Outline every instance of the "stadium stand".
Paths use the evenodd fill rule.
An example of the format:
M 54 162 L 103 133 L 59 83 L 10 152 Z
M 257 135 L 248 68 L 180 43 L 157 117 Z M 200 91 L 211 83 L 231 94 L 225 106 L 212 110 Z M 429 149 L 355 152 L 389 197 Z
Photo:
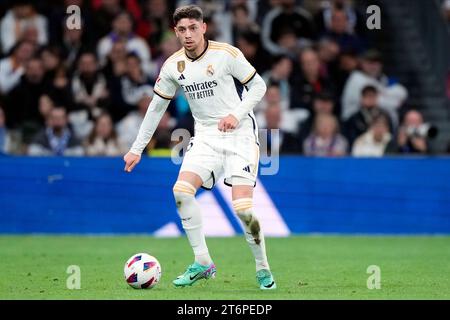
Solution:
M 44 127 L 51 108 L 63 106 L 68 114 L 68 128 L 86 149 L 97 118 L 106 113 L 111 117 L 120 141 L 131 141 L 122 128 L 125 119 L 138 113 L 152 96 L 152 86 L 165 59 L 180 48 L 173 34 L 171 15 L 175 7 L 189 2 L 203 6 L 208 24 L 207 37 L 212 40 L 226 41 L 238 47 L 264 78 L 271 90 L 255 111 L 261 128 L 265 128 L 268 114 L 279 112 L 278 128 L 288 140 L 273 144 L 282 146 L 281 153 L 302 153 L 302 147 L 312 128 L 311 121 L 315 115 L 313 100 L 325 93 L 332 97 L 334 105 L 333 112 L 338 122 L 337 131 L 349 142 L 345 151 L 337 154 L 351 154 L 352 144 L 358 137 L 348 136 L 347 120 L 359 110 L 362 88 L 368 84 L 375 85 L 379 91 L 379 107 L 388 111 L 391 123 L 390 133 L 396 141 L 400 123 L 407 111 L 416 110 L 424 117 L 423 122 L 437 126 L 437 138 L 426 137 L 429 148 L 427 154 L 444 154 L 450 145 L 450 125 L 448 87 L 449 55 L 448 1 L 326 0 L 319 1 L 305 0 L 237 0 L 233 1 L 87 0 L 35 1 L 21 0 L 0 2 L 1 55 L 0 60 L 0 104 L 6 126 L 2 131 L 2 154 L 29 155 L 29 145 Z M 178 93 L 169 106 L 165 127 L 170 129 L 185 128 L 192 132 L 193 122 L 185 97 Z M 381 29 L 369 30 L 366 25 L 368 5 L 378 5 L 381 10 Z M 81 29 L 69 28 L 66 9 L 70 4 L 81 7 Z M 164 143 L 150 142 L 146 154 L 160 154 L 151 150 L 161 145 L 164 150 L 171 145 L 165 132 L 154 137 L 163 137 Z M 372 123 L 367 123 L 361 135 L 365 133 Z M 412 135 L 423 131 L 410 129 Z M 139 125 L 139 117 L 133 123 Z

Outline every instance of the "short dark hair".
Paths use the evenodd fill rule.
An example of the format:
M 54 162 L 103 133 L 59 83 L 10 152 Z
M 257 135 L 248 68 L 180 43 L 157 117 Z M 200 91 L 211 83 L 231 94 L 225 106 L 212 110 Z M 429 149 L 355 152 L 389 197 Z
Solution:
M 373 118 L 371 122 L 371 125 L 375 125 L 373 124 L 380 122 L 384 122 L 385 125 L 389 128 L 390 121 L 389 120 L 388 116 L 383 113 L 380 113 Z
M 25 44 L 29 44 L 35 47 L 36 47 L 35 43 L 29 40 L 25 40 L 21 39 L 20 41 L 19 39 L 9 51 L 7 54 L 7 56 L 11 55 L 20 47 Z
M 279 55 L 272 56 L 271 59 L 271 67 L 272 67 L 277 64 L 281 62 L 282 60 L 286 59 L 291 60 L 289 56 L 285 54 L 277 54 Z
M 34 7 L 33 1 L 29 0 L 15 0 L 13 4 L 12 3 L 12 7 L 25 6 L 30 6 L 30 5 Z
M 249 10 L 247 6 L 248 5 L 242 4 L 238 4 L 236 5 L 232 5 L 231 10 L 234 15 L 238 10 L 243 10 L 247 15 L 249 14 Z
M 134 19 L 132 14 L 129 12 L 125 10 L 122 10 L 118 12 L 114 15 L 113 20 L 115 20 L 120 17 L 122 16 L 126 16 L 132 23 L 134 23 Z
M 176 9 L 173 15 L 173 21 L 175 26 L 182 18 L 194 19 L 198 21 L 203 21 L 203 13 L 202 9 L 198 6 L 194 5 L 186 5 L 188 6 L 183 6 Z
M 270 79 L 269 80 L 267 84 L 267 88 L 272 87 L 278 87 L 276 88 L 280 89 L 280 82 L 276 80 Z
M 66 115 L 67 117 L 67 108 L 65 106 L 61 105 L 55 105 L 50 111 L 50 112 L 60 110 L 64 111 L 64 112 Z
M 247 42 L 251 44 L 259 46 L 260 44 L 260 35 L 257 31 L 253 30 L 245 30 L 243 31 L 239 31 L 237 34 L 237 38 L 239 39 L 243 39 Z
M 333 93 L 327 90 L 322 90 L 314 95 L 313 99 L 316 100 L 325 101 L 334 102 L 334 97 Z
M 369 85 L 365 86 L 362 90 L 361 95 L 364 96 L 364 95 L 372 93 L 372 94 L 376 94 L 378 93 L 378 89 L 374 86 L 372 85 Z
M 139 55 L 135 52 L 133 51 L 128 53 L 127 52 L 126 58 L 128 59 L 132 58 L 130 59 L 135 59 L 141 63 L 141 59 Z
M 364 60 L 378 62 L 382 63 L 382 56 L 381 52 L 375 49 L 368 49 L 368 50 L 362 53 L 360 57 Z

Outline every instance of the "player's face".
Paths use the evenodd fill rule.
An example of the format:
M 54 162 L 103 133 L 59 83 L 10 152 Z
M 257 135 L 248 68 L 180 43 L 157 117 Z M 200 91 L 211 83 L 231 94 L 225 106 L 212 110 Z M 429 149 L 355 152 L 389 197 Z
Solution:
M 180 20 L 177 24 L 175 28 L 175 32 L 182 46 L 188 51 L 195 51 L 203 40 L 206 29 L 206 25 L 204 22 L 193 19 L 184 18 Z

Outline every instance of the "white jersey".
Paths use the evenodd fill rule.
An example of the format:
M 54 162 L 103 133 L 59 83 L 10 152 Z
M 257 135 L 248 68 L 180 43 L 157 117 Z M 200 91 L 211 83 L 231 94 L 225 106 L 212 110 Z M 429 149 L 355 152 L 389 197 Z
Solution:
M 162 67 L 154 88 L 155 94 L 169 100 L 173 98 L 178 87 L 182 89 L 188 101 L 195 123 L 195 129 L 196 135 L 202 133 L 219 134 L 217 127 L 220 120 L 230 114 L 234 114 L 241 101 L 245 86 L 256 76 L 256 70 L 246 59 L 239 49 L 228 44 L 207 40 L 206 48 L 201 55 L 194 59 L 189 58 L 185 53 L 184 47 L 168 58 Z M 257 127 L 253 111 L 249 111 L 245 116 L 236 116 L 240 121 L 238 126 L 233 132 L 242 135 L 252 135 L 257 139 Z

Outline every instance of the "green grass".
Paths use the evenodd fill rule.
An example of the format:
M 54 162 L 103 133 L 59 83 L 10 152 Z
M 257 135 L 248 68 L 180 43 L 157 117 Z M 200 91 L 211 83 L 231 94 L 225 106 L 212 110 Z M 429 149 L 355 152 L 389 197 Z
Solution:
M 148 237 L 83 237 L 61 236 L 0 236 L 0 299 L 450 299 L 450 237 L 358 237 L 336 236 L 325 237 L 309 236 L 266 239 L 269 258 L 279 289 L 261 292 L 256 285 L 254 263 L 250 251 L 243 238 L 209 238 L 208 243 L 210 251 L 218 269 L 217 277 L 213 280 L 200 282 L 189 288 L 173 288 L 171 282 L 192 260 L 191 250 L 185 238 L 163 239 Z M 128 286 L 123 279 L 123 265 L 131 255 L 139 252 L 147 252 L 157 257 L 161 263 L 163 272 L 161 282 L 152 290 L 135 290 Z M 81 269 L 81 290 L 70 290 L 66 288 L 66 281 L 69 276 L 66 272 L 68 265 L 78 265 Z M 368 290 L 366 283 L 369 276 L 366 272 L 369 265 L 378 265 L 381 269 L 381 289 Z

